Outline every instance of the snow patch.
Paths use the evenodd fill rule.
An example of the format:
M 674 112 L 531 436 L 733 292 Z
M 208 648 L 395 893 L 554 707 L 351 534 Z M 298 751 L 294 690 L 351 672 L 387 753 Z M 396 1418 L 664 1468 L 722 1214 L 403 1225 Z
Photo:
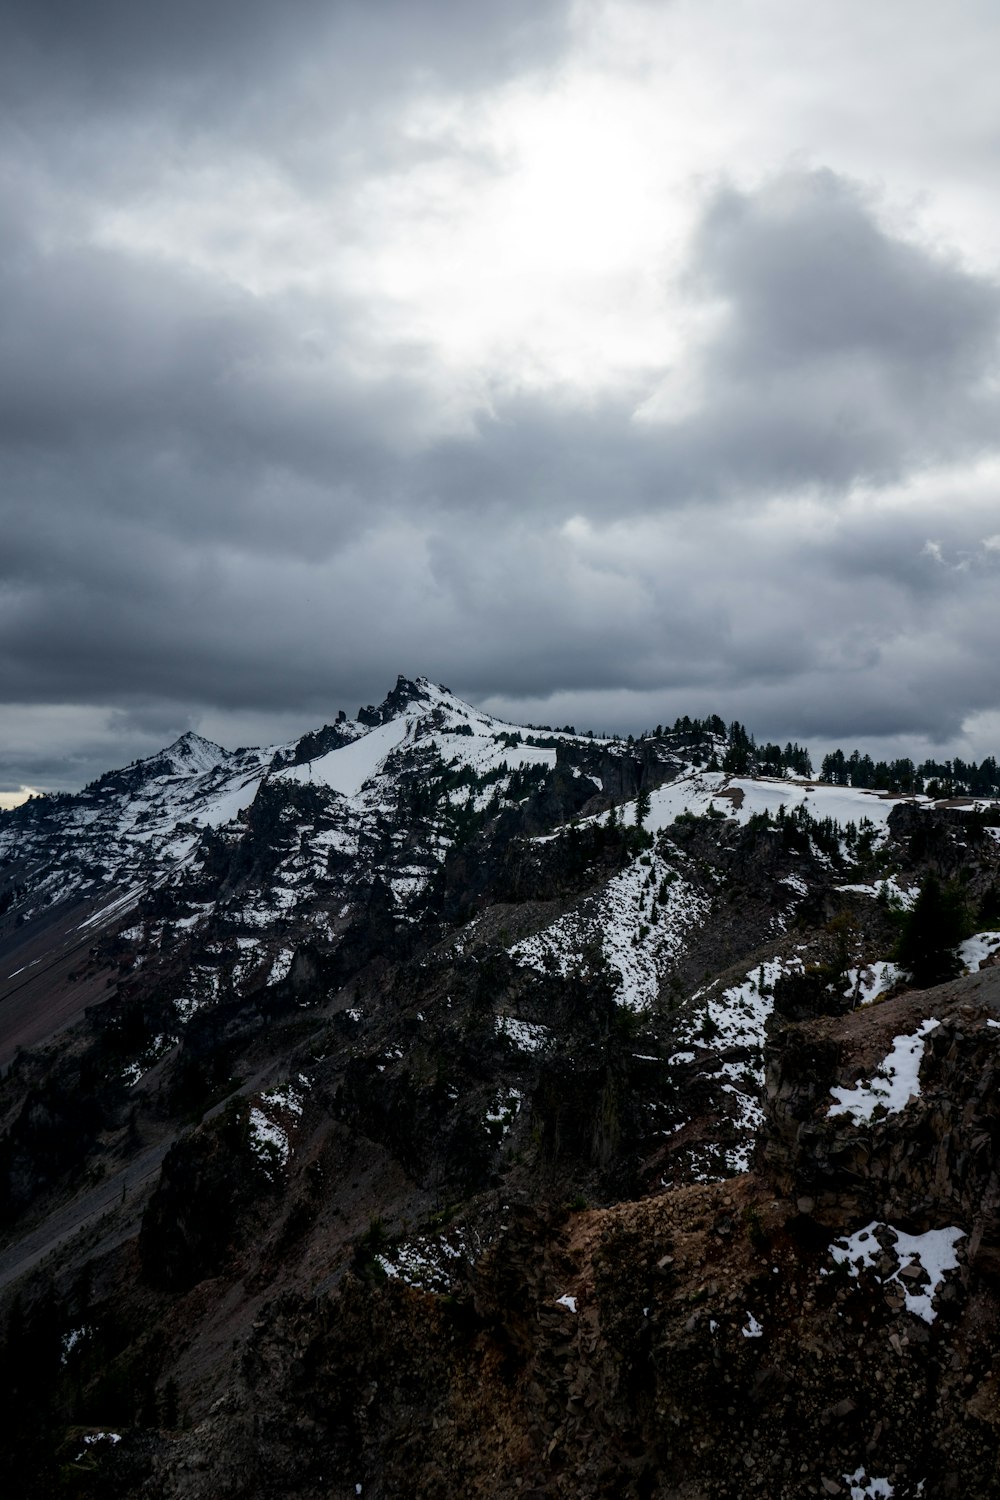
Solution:
M 844 1482 L 850 1485 L 851 1500 L 892 1500 L 894 1489 L 888 1478 L 868 1477 L 868 1473 L 862 1464 L 853 1474 L 843 1474 Z
M 933 1300 L 946 1275 L 958 1268 L 957 1245 L 967 1232 L 955 1227 L 931 1230 L 922 1234 L 910 1235 L 887 1224 L 873 1221 L 853 1235 L 836 1240 L 830 1247 L 830 1253 L 836 1264 L 845 1265 L 855 1279 L 864 1271 L 872 1271 L 883 1286 L 896 1282 L 903 1291 L 905 1307 L 928 1324 L 936 1318 Z M 879 1274 L 878 1264 L 884 1252 L 896 1261 L 895 1269 L 888 1275 Z M 922 1285 L 916 1285 L 919 1280 L 903 1274 L 911 1267 L 920 1267 L 925 1274 Z
M 903 971 L 894 963 L 882 960 L 847 971 L 847 987 L 843 993 L 852 999 L 855 1006 L 861 1006 L 870 1004 L 893 988 L 903 976 Z
M 483 1122 L 490 1128 L 499 1125 L 501 1137 L 506 1136 L 512 1127 L 521 1107 L 523 1096 L 520 1090 L 514 1088 L 500 1089 L 487 1109 Z
M 374 1257 L 385 1274 L 417 1289 L 441 1293 L 447 1293 L 466 1267 L 474 1264 L 478 1251 L 478 1242 L 471 1238 L 465 1228 L 451 1229 L 440 1236 L 422 1238 L 398 1245 Z
M 403 715 L 370 730 L 352 742 L 304 764 L 285 768 L 276 773 L 276 779 L 323 785 L 344 796 L 355 797 L 379 769 L 390 753 L 399 746 L 412 731 L 412 720 Z
M 263 1167 L 267 1176 L 273 1179 L 275 1171 L 286 1166 L 290 1155 L 289 1131 L 272 1116 L 276 1114 L 294 1117 L 301 1116 L 303 1109 L 301 1096 L 290 1082 L 286 1082 L 260 1095 L 260 1105 L 252 1105 L 250 1112 L 249 1144 L 251 1150 Z
M 986 931 L 972 936 L 961 943 L 958 948 L 958 955 L 965 971 L 976 972 L 984 960 L 995 955 L 1000 957 L 1000 931 Z
M 252 1106 L 250 1113 L 250 1149 L 264 1167 L 266 1174 L 271 1178 L 276 1168 L 286 1166 L 290 1153 L 290 1148 L 287 1134 L 279 1125 L 272 1121 L 256 1106 Z
M 920 1096 L 919 1073 L 925 1045 L 924 1038 L 940 1024 L 935 1018 L 927 1018 L 913 1034 L 896 1037 L 889 1052 L 869 1082 L 861 1082 L 849 1088 L 837 1087 L 831 1090 L 835 1103 L 827 1110 L 830 1117 L 847 1114 L 858 1124 L 870 1121 L 878 1109 L 887 1115 L 901 1113 L 911 1098 Z
M 551 1032 L 547 1027 L 506 1016 L 496 1017 L 495 1027 L 497 1035 L 504 1037 L 520 1050 L 533 1053 L 541 1050 L 551 1041 Z
M 588 951 L 605 964 L 617 982 L 617 1004 L 636 1012 L 648 1009 L 657 998 L 662 981 L 685 946 L 688 933 L 703 920 L 709 909 L 709 900 L 694 889 L 660 854 L 652 852 L 637 857 L 628 867 L 610 879 L 598 893 L 584 898 L 576 907 L 542 931 L 513 945 L 508 951 L 516 961 L 543 974 L 552 971 L 565 978 L 585 961 Z

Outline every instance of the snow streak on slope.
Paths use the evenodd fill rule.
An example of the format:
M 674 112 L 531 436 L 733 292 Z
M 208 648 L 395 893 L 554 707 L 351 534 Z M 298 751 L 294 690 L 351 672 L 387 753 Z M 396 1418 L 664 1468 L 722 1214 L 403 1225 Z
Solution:
M 355 797 L 380 768 L 391 751 L 413 733 L 414 717 L 404 716 L 373 728 L 352 743 L 334 750 L 319 758 L 278 772 L 277 779 L 287 779 L 323 785 L 346 797 Z
M 660 986 L 684 946 L 688 933 L 708 915 L 710 903 L 657 852 L 639 856 L 625 869 L 550 926 L 510 947 L 510 954 L 525 967 L 566 976 L 579 962 L 603 961 L 616 983 L 618 1004 L 636 1012 L 649 1008 L 656 1000 Z
M 723 1150 L 727 1171 L 742 1172 L 749 1170 L 756 1134 L 763 1120 L 761 1102 L 764 1080 L 764 1046 L 767 1023 L 773 1011 L 774 984 L 784 974 L 802 970 L 802 960 L 794 956 L 790 958 L 777 957 L 759 964 L 742 982 L 717 991 L 715 986 L 693 998 L 702 1002 L 679 1031 L 680 1040 L 690 1046 L 711 1049 L 718 1057 L 714 1067 L 706 1068 L 706 1075 L 721 1081 L 722 1091 L 730 1096 L 737 1133 L 737 1143 Z

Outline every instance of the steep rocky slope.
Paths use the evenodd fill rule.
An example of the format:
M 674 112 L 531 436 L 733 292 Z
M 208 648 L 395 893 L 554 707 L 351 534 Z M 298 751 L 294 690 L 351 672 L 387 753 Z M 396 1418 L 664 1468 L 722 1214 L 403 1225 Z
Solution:
M 1000 979 L 992 962 L 1000 816 L 991 804 L 949 804 L 723 771 L 734 732 L 711 720 L 625 742 L 500 723 L 424 680 L 401 679 L 385 701 L 285 746 L 228 753 L 193 736 L 70 797 L 42 799 L 0 818 L 1 1184 L 7 1462 L 24 1495 L 272 1496 L 993 1494 L 995 1273 L 1000 1241 L 993 1087 Z M 902 919 L 930 875 L 952 885 L 981 929 L 961 950 L 967 977 L 917 992 L 892 960 Z

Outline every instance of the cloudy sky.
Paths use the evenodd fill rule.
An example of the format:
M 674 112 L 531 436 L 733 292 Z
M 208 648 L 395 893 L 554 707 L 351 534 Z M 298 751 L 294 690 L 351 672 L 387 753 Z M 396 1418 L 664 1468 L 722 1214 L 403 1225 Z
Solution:
M 636 729 L 688 712 L 740 717 L 761 735 L 885 751 L 1000 752 L 1000 206 L 999 9 L 992 0 L 817 0 L 171 0 L 0 0 L 0 790 L 73 787 L 194 727 L 228 745 L 277 741 L 384 695 L 398 672 L 423 673 L 502 714 L 581 727 Z

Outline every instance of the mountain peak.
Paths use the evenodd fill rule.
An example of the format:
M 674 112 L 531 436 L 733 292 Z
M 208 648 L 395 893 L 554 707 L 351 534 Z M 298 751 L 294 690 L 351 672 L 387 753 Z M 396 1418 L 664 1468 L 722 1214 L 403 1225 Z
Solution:
M 396 683 L 379 706 L 370 705 L 358 709 L 357 720 L 368 727 L 375 727 L 390 721 L 404 711 L 414 702 L 429 701 L 434 694 L 432 686 L 426 678 L 409 679 L 403 674 L 399 674 Z
M 172 762 L 179 770 L 187 772 L 207 771 L 219 765 L 226 757 L 226 752 L 222 747 L 193 731 L 189 730 L 183 733 L 160 754 Z

